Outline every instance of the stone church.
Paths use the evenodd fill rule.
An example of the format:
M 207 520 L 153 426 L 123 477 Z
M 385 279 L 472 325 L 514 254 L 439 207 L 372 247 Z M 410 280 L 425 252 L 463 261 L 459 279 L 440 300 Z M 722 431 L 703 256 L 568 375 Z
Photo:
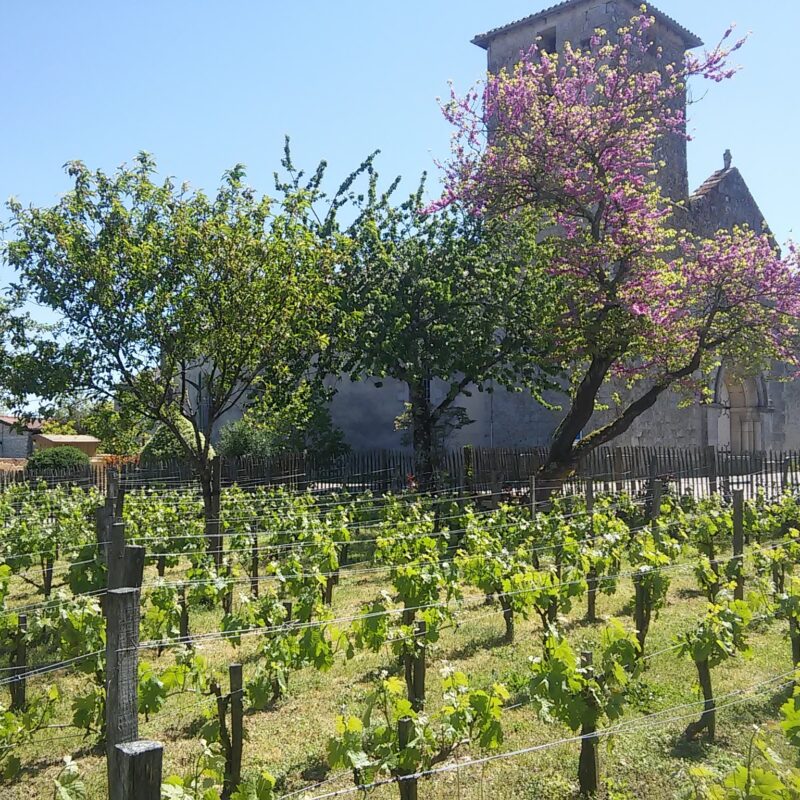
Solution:
M 714 401 L 681 406 L 679 396 L 666 394 L 614 444 L 650 446 L 699 447 L 711 445 L 736 451 L 800 448 L 800 427 L 793 418 L 794 410 L 800 407 L 800 382 L 779 382 L 781 369 L 778 364 L 770 374 L 740 378 L 733 368 L 720 368 L 710 387 Z M 583 46 L 598 26 L 612 32 L 628 22 L 640 7 L 638 0 L 566 0 L 547 9 L 476 36 L 472 42 L 487 52 L 489 72 L 510 67 L 539 39 L 544 48 L 556 52 L 566 41 Z M 667 166 L 660 179 L 666 194 L 681 203 L 682 227 L 710 236 L 718 230 L 745 223 L 755 230 L 766 230 L 766 222 L 741 173 L 733 166 L 730 153 L 726 151 L 720 168 L 692 193 L 688 183 L 687 140 L 676 136 L 665 144 L 662 156 Z M 508 392 L 500 387 L 494 392 L 476 392 L 460 401 L 473 423 L 451 435 L 448 446 L 521 447 L 547 444 L 560 415 L 537 404 L 527 393 Z M 333 422 L 342 429 L 353 450 L 401 447 L 401 433 L 394 430 L 394 422 L 408 398 L 404 384 L 385 381 L 379 389 L 370 379 L 355 384 L 346 379 L 339 381 L 332 406 Z M 668 62 L 682 61 L 685 52 L 703 45 L 700 39 L 676 21 L 648 4 L 648 11 L 655 19 L 654 35 Z M 432 385 L 432 399 L 445 388 Z M 558 404 L 558 396 L 547 398 Z

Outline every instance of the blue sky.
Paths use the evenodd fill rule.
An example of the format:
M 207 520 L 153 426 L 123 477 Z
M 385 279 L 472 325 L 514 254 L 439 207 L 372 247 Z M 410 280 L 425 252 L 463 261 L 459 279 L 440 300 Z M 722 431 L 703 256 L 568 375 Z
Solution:
M 486 54 L 469 42 L 473 35 L 542 9 L 547 0 L 406 0 L 392 3 L 361 0 L 282 2 L 275 0 L 141 0 L 130 2 L 100 0 L 9 0 L 3 4 L 4 45 L 0 53 L 4 115 L 0 133 L 0 199 L 15 195 L 24 203 L 50 204 L 69 186 L 61 166 L 69 159 L 81 159 L 92 167 L 111 169 L 143 149 L 154 153 L 162 171 L 212 190 L 224 169 L 245 162 L 252 185 L 269 192 L 285 134 L 291 134 L 296 160 L 311 169 L 321 157 L 329 160 L 331 180 L 346 176 L 372 149 L 381 149 L 380 169 L 386 177 L 402 174 L 410 191 L 422 170 L 436 171 L 433 159 L 447 154 L 449 132 L 435 100 L 448 92 L 448 79 L 465 89 L 482 76 Z M 800 31 L 800 3 L 796 0 L 662 0 L 656 5 L 713 44 L 732 20 L 753 37 L 736 59 L 745 68 L 733 81 L 721 86 L 695 87 L 695 95 L 708 94 L 691 112 L 690 181 L 694 187 L 722 164 L 722 153 L 728 146 L 779 240 L 783 241 L 796 231 L 800 166 L 797 137 L 800 126 L 796 61 Z

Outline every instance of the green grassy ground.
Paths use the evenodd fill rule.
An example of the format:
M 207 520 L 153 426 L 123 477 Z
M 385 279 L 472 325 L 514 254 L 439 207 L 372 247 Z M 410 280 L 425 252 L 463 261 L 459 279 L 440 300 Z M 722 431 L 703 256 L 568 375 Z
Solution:
M 376 674 L 395 665 L 389 651 L 380 654 L 360 653 L 349 662 L 339 660 L 328 674 L 307 669 L 292 675 L 290 693 L 274 710 L 246 715 L 245 770 L 266 769 L 278 777 L 284 793 L 321 781 L 326 782 L 307 797 L 352 785 L 350 774 L 330 775 L 325 764 L 326 741 L 342 708 L 358 712 Z M 755 726 L 775 721 L 786 691 L 769 690 L 750 697 L 731 697 L 737 704 L 719 711 L 716 743 L 684 743 L 680 735 L 690 719 L 698 715 L 698 706 L 682 709 L 683 719 L 657 718 L 645 728 L 615 735 L 601 743 L 601 768 L 612 799 L 660 800 L 679 797 L 690 784 L 686 770 L 699 764 L 724 772 L 743 757 Z M 568 743 L 477 767 L 472 765 L 425 781 L 420 787 L 421 798 L 474 800 L 558 799 L 576 796 L 578 743 Z M 460 627 L 446 631 L 429 655 L 428 688 L 430 708 L 438 704 L 438 671 L 448 662 L 469 675 L 474 686 L 486 686 L 526 672 L 528 659 L 540 652 L 540 633 L 537 621 L 518 621 L 516 645 L 502 644 L 503 622 L 499 611 L 474 602 L 463 610 Z M 75 731 L 56 728 L 39 733 L 42 742 L 20 752 L 25 769 L 14 785 L 0 787 L 0 797 L 12 800 L 42 800 L 53 797 L 53 779 L 67 753 L 79 762 L 91 800 L 105 799 L 105 759 L 99 749 L 80 739 L 46 741 Z M 187 695 L 171 698 L 163 711 L 149 721 L 140 720 L 140 736 L 165 743 L 164 775 L 186 772 L 198 752 L 197 729 L 212 700 Z M 791 669 L 791 652 L 783 623 L 774 620 L 751 633 L 752 657 L 733 659 L 712 672 L 717 694 L 745 689 Z M 694 665 L 671 651 L 653 657 L 623 722 L 698 699 Z M 674 574 L 667 606 L 653 623 L 647 645 L 650 654 L 671 646 L 676 635 L 692 626 L 703 612 L 706 600 L 695 591 L 694 577 L 688 572 Z M 526 748 L 572 735 L 565 726 L 540 722 L 531 708 L 525 706 L 505 712 L 503 752 Z M 382 587 L 373 576 L 350 576 L 337 588 L 334 601 L 337 616 L 354 612 L 362 601 L 375 596 Z M 245 638 L 239 651 L 217 640 L 201 649 L 220 670 L 233 661 L 244 660 L 245 674 L 254 667 L 255 637 Z M 575 645 L 597 641 L 601 625 L 584 624 L 585 605 L 581 602 L 560 624 Z M 630 601 L 634 593 L 629 581 L 622 581 L 615 596 L 599 599 L 598 611 L 607 618 L 615 616 L 631 625 Z M 74 674 L 57 678 L 62 694 L 57 723 L 67 723 L 71 696 L 85 678 Z M 218 629 L 219 614 L 192 612 L 192 632 Z M 397 787 L 378 788 L 371 797 L 395 798 Z M 37 678 L 28 689 L 32 694 L 48 681 Z M 156 659 L 154 652 L 145 658 L 168 664 L 169 652 Z M 785 748 L 779 736 L 775 737 L 776 748 Z M 462 760 L 479 754 L 462 752 Z

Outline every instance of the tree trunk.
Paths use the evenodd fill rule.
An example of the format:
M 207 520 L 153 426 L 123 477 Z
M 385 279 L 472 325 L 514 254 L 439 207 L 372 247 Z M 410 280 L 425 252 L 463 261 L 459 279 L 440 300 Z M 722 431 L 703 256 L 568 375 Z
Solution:
M 211 477 L 201 474 L 200 479 L 204 510 L 204 529 L 206 545 L 206 552 L 217 568 L 221 568 L 222 558 L 219 536 L 218 510 L 216 500 L 213 494 Z
M 158 556 L 156 565 L 157 567 L 157 573 L 160 578 L 164 578 L 166 567 L 166 556 Z
M 687 740 L 693 740 L 705 729 L 708 741 L 713 741 L 715 737 L 716 712 L 711 681 L 710 667 L 707 660 L 696 662 L 700 686 L 703 692 L 704 702 L 704 709 L 699 720 L 691 724 L 687 727 L 684 735 Z
M 434 473 L 435 465 L 434 455 L 435 439 L 435 422 L 431 413 L 429 393 L 429 384 L 423 381 L 417 384 L 409 382 L 409 389 L 411 408 L 412 440 L 413 444 L 415 477 L 418 490 L 422 492 L 429 491 L 435 487 L 435 477 Z

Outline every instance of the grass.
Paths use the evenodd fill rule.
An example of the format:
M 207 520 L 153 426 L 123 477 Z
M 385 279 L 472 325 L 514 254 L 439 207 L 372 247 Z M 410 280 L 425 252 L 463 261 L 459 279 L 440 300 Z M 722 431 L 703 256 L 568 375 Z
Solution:
M 292 674 L 289 694 L 272 711 L 246 714 L 245 771 L 266 769 L 278 777 L 281 794 L 326 781 L 308 796 L 353 785 L 349 774 L 330 775 L 326 765 L 326 743 L 343 708 L 358 713 L 377 673 L 396 668 L 389 649 L 377 654 L 359 652 L 349 663 L 339 659 L 327 674 L 308 669 Z M 601 742 L 601 766 L 612 800 L 677 798 L 691 786 L 687 771 L 698 764 L 723 773 L 745 755 L 755 726 L 775 722 L 784 693 L 772 688 L 749 698 L 734 697 L 738 704 L 719 709 L 716 742 L 684 743 L 681 731 L 700 713 L 697 705 L 680 711 L 684 718 L 672 721 L 669 713 L 640 729 L 618 734 Z M 460 800 L 564 800 L 576 796 L 578 743 L 567 743 L 479 766 L 468 766 L 427 780 L 420 784 L 420 797 L 433 799 L 456 798 Z M 502 644 L 503 622 L 500 610 L 470 601 L 458 628 L 446 631 L 429 653 L 428 708 L 435 709 L 439 703 L 438 672 L 447 662 L 468 674 L 474 686 L 483 687 L 526 673 L 528 659 L 540 652 L 540 630 L 536 620 L 518 621 L 516 644 Z M 40 732 L 38 742 L 19 752 L 25 769 L 13 785 L 0 786 L 0 797 L 16 800 L 49 800 L 63 756 L 70 754 L 78 762 L 91 800 L 105 799 L 105 756 L 92 742 L 79 739 L 49 741 L 75 732 L 66 727 Z M 213 700 L 186 695 L 170 699 L 163 711 L 148 721 L 140 720 L 140 736 L 164 742 L 164 776 L 186 773 L 199 752 L 197 730 Z M 715 690 L 719 695 L 745 689 L 791 669 L 791 651 L 783 622 L 771 621 L 751 633 L 752 657 L 731 659 L 712 672 Z M 654 656 L 621 723 L 699 699 L 694 665 L 672 651 Z M 671 646 L 677 635 L 691 627 L 705 610 L 706 599 L 698 593 L 688 563 L 686 572 L 673 573 L 667 605 L 651 626 L 646 649 L 652 654 Z M 503 751 L 514 751 L 572 736 L 566 726 L 541 722 L 530 707 L 523 706 L 505 713 Z M 375 574 L 345 577 L 333 596 L 336 616 L 351 614 L 383 588 Z M 254 666 L 256 637 L 245 637 L 238 652 L 229 643 L 217 640 L 200 646 L 212 664 L 221 671 L 236 660 L 245 663 L 245 679 Z M 586 647 L 597 640 L 601 626 L 584 623 L 585 601 L 580 601 L 560 623 L 573 644 Z M 598 612 L 606 618 L 618 617 L 631 627 L 629 608 L 633 592 L 630 581 L 622 580 L 615 596 L 598 598 Z M 70 718 L 69 700 L 87 678 L 58 672 L 54 679 L 63 692 L 55 723 L 64 725 Z M 219 612 L 191 612 L 193 633 L 219 629 Z M 371 798 L 396 798 L 396 786 L 378 788 Z M 170 662 L 168 651 L 158 659 L 154 652 L 143 656 L 160 667 Z M 41 690 L 47 679 L 30 680 L 29 696 Z M 787 746 L 775 736 L 775 747 L 783 753 Z M 474 751 L 459 754 L 461 760 L 480 755 Z

